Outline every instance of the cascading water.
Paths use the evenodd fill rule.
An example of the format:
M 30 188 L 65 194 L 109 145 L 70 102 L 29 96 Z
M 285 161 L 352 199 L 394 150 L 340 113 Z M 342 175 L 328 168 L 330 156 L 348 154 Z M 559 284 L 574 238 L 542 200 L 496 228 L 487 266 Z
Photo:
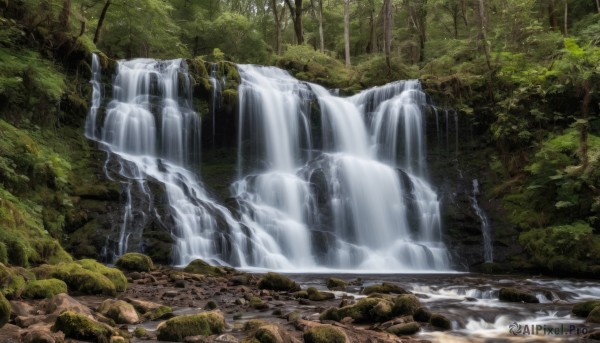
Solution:
M 473 179 L 472 183 L 473 187 L 473 192 L 470 198 L 472 207 L 479 219 L 480 219 L 483 242 L 483 252 L 484 262 L 489 263 L 493 262 L 493 248 L 492 243 L 491 228 L 489 224 L 489 221 L 484 211 L 480 207 L 478 203 L 477 197 L 479 194 L 479 183 L 477 179 Z
M 175 241 L 174 262 L 182 264 L 199 257 L 216 262 L 224 261 L 228 263 L 243 264 L 244 253 L 236 250 L 237 244 L 231 250 L 225 241 L 236 241 L 240 228 L 227 209 L 209 198 L 196 175 L 188 169 L 199 164 L 200 138 L 200 118 L 191 108 L 191 83 L 184 60 L 162 61 L 138 59 L 119 62 L 113 86 L 113 98 L 107 106 L 105 117 L 99 131 L 98 140 L 108 153 L 110 162 L 115 156 L 118 177 L 124 189 L 126 201 L 116 247 L 107 251 L 107 258 L 111 259 L 130 250 L 140 250 L 140 247 L 129 247 L 129 238 L 133 235 L 141 236 L 145 224 L 151 216 L 164 220 L 155 208 L 150 183 L 157 183 L 165 189 L 167 212 L 173 223 L 172 235 Z M 94 112 L 87 118 L 91 128 L 96 125 Z
M 246 226 L 267 228 L 285 250 L 286 265 L 307 267 L 315 264 L 334 268 L 364 270 L 446 270 L 449 263 L 445 246 L 441 241 L 439 203 L 436 195 L 425 180 L 425 151 L 423 117 L 420 107 L 425 105 L 425 98 L 417 81 L 400 82 L 364 92 L 350 99 L 336 97 L 318 85 L 301 83 L 280 69 L 241 65 L 239 160 L 239 170 L 248 169 L 244 156 L 254 156 L 251 162 L 260 161 L 260 165 L 251 166 L 251 172 L 235 185 L 235 194 L 239 200 Z M 311 151 L 312 136 L 310 100 L 317 101 L 321 116 L 322 151 Z M 372 137 L 365 121 L 372 117 Z M 390 148 L 397 144 L 401 149 Z
M 192 109 L 190 77 L 184 60 L 162 61 L 140 59 L 119 62 L 113 85 L 113 96 L 103 116 L 90 110 L 85 135 L 100 142 L 108 153 L 107 168 L 108 176 L 121 182 L 126 201 L 116 244 L 106 253 L 114 257 L 128 251 L 144 249 L 131 246 L 132 236 L 140 236 L 146 222 L 153 220 L 166 223 L 174 240 L 174 261 L 182 265 L 196 258 L 234 266 L 289 270 L 330 268 L 377 271 L 449 270 L 448 254 L 441 238 L 439 204 L 436 194 L 427 182 L 423 107 L 427 101 L 417 81 L 399 82 L 366 91 L 352 98 L 341 98 L 316 85 L 298 81 L 279 68 L 239 65 L 242 82 L 239 88 L 238 180 L 230 187 L 238 205 L 236 215 L 210 198 L 194 170 L 199 166 L 200 138 L 200 118 Z M 100 92 L 99 68 L 94 74 L 94 93 Z M 92 107 L 99 108 L 101 97 L 94 95 Z M 164 191 L 160 194 L 155 191 L 157 185 Z M 162 200 L 164 208 L 156 208 Z M 219 82 L 214 74 L 213 85 Z
M 93 54 L 92 59 L 92 78 L 90 82 L 92 86 L 92 97 L 90 109 L 88 115 L 86 119 L 85 128 L 85 134 L 87 138 L 92 139 L 96 138 L 96 119 L 98 110 L 102 102 L 102 98 L 101 69 L 99 58 L 96 54 Z

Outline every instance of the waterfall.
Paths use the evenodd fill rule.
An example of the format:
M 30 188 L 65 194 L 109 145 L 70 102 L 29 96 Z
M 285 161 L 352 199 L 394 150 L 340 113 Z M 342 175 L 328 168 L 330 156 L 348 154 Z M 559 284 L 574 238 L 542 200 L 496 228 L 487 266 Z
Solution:
M 196 258 L 243 268 L 253 267 L 284 270 L 347 269 L 367 271 L 403 271 L 448 270 L 450 262 L 441 234 L 441 219 L 437 195 L 427 180 L 424 107 L 427 101 L 418 81 L 403 81 L 368 90 L 349 98 L 340 97 L 317 85 L 299 81 L 279 68 L 240 65 L 237 180 L 231 186 L 231 193 L 237 204 L 234 209 L 218 203 L 209 196 L 198 173 L 200 161 L 200 116 L 192 109 L 191 80 L 184 60 L 159 61 L 147 59 L 119 61 L 113 84 L 113 95 L 103 114 L 90 111 L 86 124 L 86 135 L 107 151 L 106 175 L 121 183 L 125 200 L 118 232 L 106 252 L 110 259 L 131 250 L 143 250 L 143 246 L 133 246 L 133 241 L 141 241 L 144 228 L 150 222 L 163 222 L 174 240 L 174 262 L 181 265 Z M 92 84 L 100 86 L 99 65 Z M 219 82 L 211 70 L 213 92 Z M 100 100 L 95 95 L 92 101 L 99 108 Z M 212 111 L 217 97 L 215 92 Z
M 484 262 L 489 263 L 493 262 L 493 250 L 491 232 L 491 228 L 489 224 L 489 221 L 485 213 L 479 206 L 477 198 L 479 194 L 479 184 L 477 179 L 473 179 L 472 183 L 473 187 L 473 192 L 470 198 L 472 207 L 480 220 L 481 224 L 482 237 L 483 243 L 483 252 Z
M 426 182 L 424 123 L 421 107 L 425 105 L 425 97 L 417 81 L 399 82 L 366 91 L 352 98 L 341 98 L 314 84 L 300 82 L 276 67 L 239 66 L 242 81 L 240 92 L 239 172 L 244 170 L 234 188 L 243 216 L 244 226 L 266 230 L 285 254 L 285 260 L 279 251 L 268 261 L 270 269 L 275 265 L 307 267 L 314 265 L 345 269 L 368 270 L 445 270 L 449 264 L 446 248 L 441 241 L 439 202 L 436 194 Z M 320 127 L 322 150 L 311 149 L 313 141 L 319 140 L 311 123 Z M 311 109 L 316 107 L 321 117 L 315 121 Z
M 85 136 L 90 139 L 94 139 L 96 136 L 96 119 L 98 110 L 102 102 L 101 75 L 101 68 L 99 58 L 96 54 L 92 54 L 92 78 L 90 82 L 92 86 L 92 98 L 90 108 L 85 124 Z

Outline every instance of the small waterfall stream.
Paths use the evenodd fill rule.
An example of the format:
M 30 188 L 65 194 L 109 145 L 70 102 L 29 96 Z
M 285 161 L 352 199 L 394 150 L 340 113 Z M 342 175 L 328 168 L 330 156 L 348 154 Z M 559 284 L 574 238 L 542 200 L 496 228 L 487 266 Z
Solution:
M 489 263 L 493 262 L 493 252 L 492 239 L 491 228 L 487 217 L 484 211 L 480 207 L 477 198 L 479 194 L 479 183 L 477 179 L 473 179 L 472 183 L 473 185 L 473 192 L 470 198 L 472 207 L 479 219 L 481 223 L 481 227 L 483 244 L 483 252 L 484 262 Z

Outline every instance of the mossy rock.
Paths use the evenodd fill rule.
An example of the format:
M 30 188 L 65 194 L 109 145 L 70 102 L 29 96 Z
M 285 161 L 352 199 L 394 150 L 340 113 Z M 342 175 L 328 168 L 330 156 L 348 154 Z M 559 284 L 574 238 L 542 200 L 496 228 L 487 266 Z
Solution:
M 19 298 L 22 292 L 25 288 L 26 282 L 25 278 L 21 275 L 17 269 L 8 267 L 0 263 L 0 291 L 6 298 L 11 299 Z
M 72 262 L 70 263 L 62 263 L 55 265 L 44 265 L 34 268 L 33 271 L 39 279 L 55 278 L 64 281 L 67 285 L 70 291 L 85 294 L 89 294 L 93 295 L 100 294 L 112 296 L 116 296 L 116 287 L 110 279 L 100 273 L 86 269 L 78 263 Z
M 126 302 L 121 300 L 107 299 L 101 303 L 97 311 L 103 315 L 111 319 L 117 324 L 134 324 L 139 322 L 140 320 L 138 313 L 132 305 Z
M 429 321 L 431 317 L 431 313 L 428 308 L 423 307 L 419 307 L 415 312 L 413 316 L 414 320 L 415 320 L 419 322 L 429 322 Z
M 221 276 L 227 274 L 221 267 L 212 266 L 206 262 L 200 259 L 196 259 L 188 264 L 184 269 L 185 272 L 189 273 L 205 275 L 216 276 Z
M 351 317 L 356 323 L 365 323 L 382 322 L 391 319 L 393 316 L 394 303 L 387 299 L 379 298 L 365 298 L 359 300 L 356 304 L 340 308 L 337 313 L 340 320 L 346 317 Z M 329 314 L 335 316 L 334 312 Z
M 347 286 L 347 282 L 341 279 L 335 278 L 331 277 L 333 278 L 328 278 L 326 284 L 328 289 L 333 290 L 343 290 Z
M 113 283 L 115 287 L 118 292 L 124 292 L 128 286 L 127 279 L 123 273 L 119 269 L 113 268 L 108 267 L 92 259 L 83 259 L 78 261 L 77 261 L 84 269 L 99 273 L 103 275 L 109 279 Z
M 420 331 L 420 325 L 416 322 L 411 322 L 407 323 L 403 323 L 394 325 L 388 328 L 387 331 L 394 334 L 398 336 L 411 335 L 412 335 Z
M 258 289 L 265 289 L 277 291 L 282 291 L 293 292 L 300 291 L 300 286 L 289 278 L 283 275 L 271 272 L 269 272 L 260 279 L 258 283 Z
M 222 314 L 215 312 L 206 312 L 204 313 L 175 317 L 168 320 L 159 326 L 158 331 L 158 339 L 166 341 L 183 341 L 184 337 L 201 335 L 206 336 L 222 333 L 225 328 L 225 322 Z
M 345 334 L 339 329 L 329 325 L 321 325 L 313 328 L 304 333 L 304 343 L 346 343 L 348 340 Z
M 323 321 L 324 320 L 328 320 L 339 321 L 341 320 L 339 310 L 338 308 L 329 308 L 320 314 L 319 319 Z
M 265 324 L 267 325 L 260 326 L 255 332 L 253 336 L 258 342 L 263 343 L 275 343 L 292 342 L 287 332 L 277 325 L 271 324 Z
M 362 292 L 363 294 L 368 295 L 373 293 L 388 294 L 408 294 L 408 292 L 401 287 L 391 283 L 385 282 L 380 285 L 372 285 L 365 288 Z
M 265 303 L 261 298 L 254 296 L 249 301 L 249 303 L 250 307 L 259 310 L 263 310 L 269 308 L 268 304 Z
M 298 299 L 308 299 L 309 297 L 309 293 L 306 291 L 308 290 L 301 290 L 299 291 L 295 292 L 291 295 L 295 298 Z
M 539 303 L 539 299 L 534 295 L 528 292 L 522 291 L 515 288 L 505 287 L 507 288 L 501 288 L 499 292 L 499 301 L 512 302 L 537 303 Z
M 421 305 L 417 297 L 411 294 L 404 294 L 396 297 L 393 301 L 394 302 L 393 313 L 397 316 L 410 315 L 414 315 L 417 310 Z
M 2 293 L 0 293 L 0 328 L 4 326 L 10 319 L 11 307 L 9 301 L 4 297 Z
M 81 340 L 100 342 L 108 342 L 114 331 L 110 329 L 110 328 L 83 315 L 70 311 L 66 311 L 59 315 L 53 327 L 53 331 L 62 331 L 67 338 L 71 338 Z
M 169 315 L 171 315 L 172 317 L 173 310 L 171 307 L 167 306 L 161 306 L 156 309 L 151 312 L 150 311 L 149 318 L 152 320 L 157 320 L 165 317 Z
M 600 324 L 600 306 L 596 306 L 588 315 L 586 319 L 587 322 Z
M 115 266 L 120 269 L 132 272 L 148 272 L 155 268 L 151 258 L 143 254 L 139 253 L 126 253 L 120 257 L 115 263 Z
M 22 294 L 23 297 L 31 299 L 51 298 L 55 295 L 62 293 L 67 293 L 68 289 L 67 284 L 63 281 L 58 279 L 50 278 L 52 279 L 38 280 L 32 280 L 28 281 Z
M 316 289 L 317 288 L 311 287 L 307 289 L 308 299 L 314 301 L 321 301 L 330 300 L 335 298 L 335 294 L 328 292 L 321 292 Z
M 246 332 L 253 331 L 264 325 L 268 325 L 268 323 L 262 320 L 254 319 L 250 319 L 252 320 L 249 320 L 245 323 L 244 324 L 243 330 Z
M 579 303 L 573 306 L 572 311 L 574 314 L 580 317 L 587 317 L 593 309 L 600 306 L 600 300 L 589 300 L 591 301 L 587 301 Z
M 429 323 L 433 326 L 437 328 L 439 328 L 443 330 L 451 330 L 452 328 L 452 324 L 450 320 L 443 315 L 438 313 L 433 313 L 430 318 Z

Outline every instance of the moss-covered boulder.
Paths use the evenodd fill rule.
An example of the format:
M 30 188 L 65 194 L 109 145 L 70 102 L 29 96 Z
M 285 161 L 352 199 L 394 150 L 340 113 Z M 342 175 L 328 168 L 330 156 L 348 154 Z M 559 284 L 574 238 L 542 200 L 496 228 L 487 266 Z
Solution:
M 25 277 L 15 268 L 11 268 L 4 265 L 5 264 L 0 263 L 0 291 L 6 298 L 11 299 L 19 298 L 21 294 L 25 287 L 26 283 Z
M 573 306 L 572 311 L 574 314 L 580 317 L 587 317 L 591 311 L 595 308 L 600 306 L 600 300 L 589 300 L 591 301 L 587 301 L 579 303 Z
M 3 326 L 8 322 L 10 318 L 11 308 L 10 304 L 6 298 L 0 292 L 0 328 Z
M 92 259 L 84 259 L 77 261 L 84 269 L 99 273 L 103 275 L 109 279 L 113 283 L 115 287 L 118 292 L 124 292 L 127 287 L 127 279 L 123 273 L 119 269 L 115 268 L 111 268 L 104 265 Z
M 44 265 L 34 268 L 33 271 L 39 279 L 55 278 L 64 281 L 67 285 L 70 291 L 85 294 L 100 294 L 112 296 L 116 295 L 116 288 L 113 282 L 105 276 L 100 273 L 86 269 L 78 263 L 72 262 L 70 263 L 62 263 L 55 265 Z
M 254 296 L 250 298 L 249 303 L 250 307 L 259 310 L 267 309 L 270 307 L 259 297 Z
M 66 311 L 59 315 L 53 327 L 53 331 L 62 331 L 66 337 L 81 340 L 100 342 L 108 342 L 113 333 L 112 329 L 105 325 L 97 322 L 83 315 L 70 311 Z
M 342 330 L 339 329 L 330 325 L 322 325 L 313 328 L 304 333 L 304 343 L 344 343 L 348 342 L 348 339 Z
M 206 262 L 200 259 L 196 259 L 188 264 L 184 269 L 185 272 L 196 274 L 215 276 L 221 276 L 227 274 L 221 267 L 212 266 Z
M 413 315 L 414 320 L 420 322 L 429 322 L 429 321 L 431 317 L 431 313 L 428 308 L 423 307 L 419 307 L 415 312 Z
M 539 303 L 539 300 L 534 294 L 514 288 L 509 287 L 505 287 L 500 289 L 499 294 L 499 300 L 509 302 L 514 302 L 535 303 Z
M 182 341 L 185 337 L 202 335 L 205 336 L 222 333 L 225 328 L 225 323 L 223 315 L 217 312 L 207 312 L 199 314 L 180 316 L 172 318 L 160 325 L 158 329 L 158 339 L 166 341 Z
M 300 286 L 289 278 L 283 275 L 275 273 L 270 272 L 265 275 L 261 277 L 258 283 L 258 288 L 278 291 L 282 291 L 293 292 L 300 291 Z
M 416 322 L 411 322 L 407 323 L 403 323 L 394 325 L 388 328 L 387 331 L 394 334 L 398 336 L 411 335 L 412 335 L 420 331 L 420 325 Z
M 380 322 L 392 318 L 392 313 L 393 303 L 386 299 L 376 298 L 366 298 L 358 301 L 356 304 L 340 308 L 338 313 L 340 320 L 346 317 L 350 317 L 358 323 L 369 322 Z
M 429 323 L 433 326 L 440 329 L 445 330 L 451 330 L 452 328 L 452 324 L 450 320 L 443 315 L 438 313 L 432 313 L 430 317 Z
M 138 313 L 132 305 L 126 302 L 121 300 L 107 299 L 101 303 L 97 311 L 103 315 L 113 320 L 117 324 L 134 324 L 139 322 L 140 320 Z
M 253 338 L 262 343 L 293 343 L 288 333 L 284 329 L 277 325 L 271 324 L 267 324 L 259 327 L 254 333 Z
M 38 280 L 31 280 L 27 282 L 24 290 L 22 294 L 23 297 L 31 299 L 51 298 L 54 296 L 61 293 L 67 293 L 68 289 L 67 284 L 63 281 L 58 279 L 50 278 L 52 279 Z
M 417 297 L 411 294 L 404 294 L 396 297 L 393 301 L 394 302 L 393 311 L 394 315 L 398 316 L 409 315 L 414 315 L 417 310 L 421 305 Z
M 309 298 L 309 294 L 307 290 L 299 290 L 301 291 L 294 292 L 292 295 L 294 298 L 299 299 L 307 299 Z
M 586 319 L 587 322 L 600 324 L 600 306 L 596 306 L 588 315 Z
M 333 299 L 335 298 L 335 294 L 328 292 L 322 292 L 313 287 L 311 287 L 307 289 L 308 299 L 314 301 L 321 301 Z
M 364 294 L 368 295 L 373 293 L 390 294 L 408 294 L 408 292 L 401 287 L 392 283 L 384 282 L 380 285 L 372 285 L 365 288 L 362 292 Z
M 341 279 L 331 277 L 327 279 L 326 284 L 328 289 L 331 290 L 341 290 L 345 289 L 348 283 L 345 281 Z
M 133 272 L 147 272 L 155 268 L 152 259 L 146 255 L 139 253 L 126 253 L 120 257 L 115 263 L 115 266 L 122 270 Z

